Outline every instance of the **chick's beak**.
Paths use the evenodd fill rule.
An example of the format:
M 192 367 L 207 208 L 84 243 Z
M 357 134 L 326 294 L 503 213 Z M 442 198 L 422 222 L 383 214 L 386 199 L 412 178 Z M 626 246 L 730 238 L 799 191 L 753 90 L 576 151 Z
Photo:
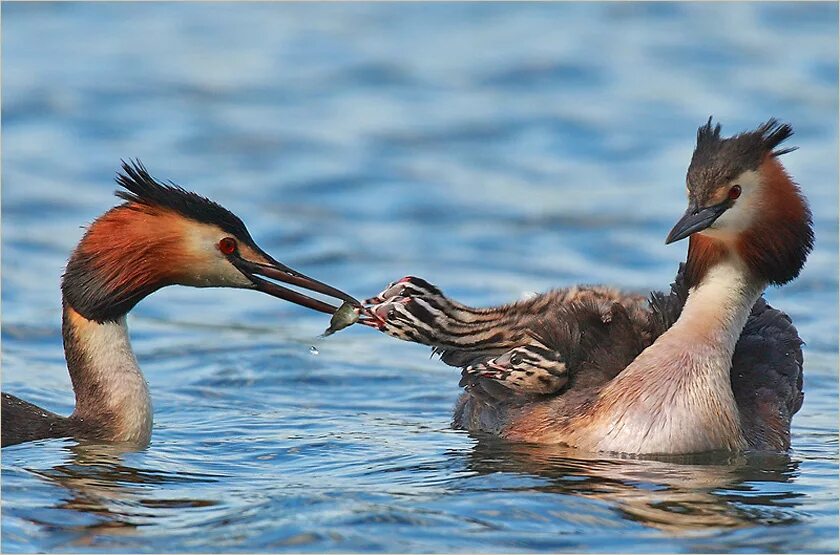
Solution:
M 231 262 L 252 281 L 256 289 L 278 298 L 315 310 L 329 314 L 335 313 L 338 307 L 332 305 L 269 281 L 264 278 L 283 282 L 347 302 L 360 307 L 361 303 L 351 296 L 331 286 L 300 273 L 277 261 L 267 255 L 263 254 L 266 262 L 254 262 L 238 256 L 231 257 Z
M 713 224 L 730 206 L 730 202 L 725 202 L 704 208 L 700 208 L 692 201 L 686 211 L 670 232 L 666 239 L 665 243 L 669 244 L 685 238 L 696 232 L 704 230 Z

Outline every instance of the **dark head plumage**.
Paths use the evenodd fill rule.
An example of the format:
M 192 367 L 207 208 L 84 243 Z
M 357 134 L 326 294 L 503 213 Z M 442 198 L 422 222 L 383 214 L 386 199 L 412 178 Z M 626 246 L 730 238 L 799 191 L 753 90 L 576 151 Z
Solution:
M 772 118 L 752 131 L 744 132 L 728 138 L 721 138 L 721 124 L 712 125 L 712 116 L 705 125 L 699 128 L 697 134 L 697 142 L 687 174 L 687 182 L 689 190 L 701 206 L 707 201 L 706 196 L 719 187 L 733 180 L 746 171 L 756 170 L 767 157 L 775 157 L 794 151 L 796 147 L 777 149 L 780 144 L 793 135 L 793 128 L 788 124 L 783 124 Z
M 708 269 L 726 256 L 729 249 L 733 249 L 755 274 L 767 283 L 781 285 L 797 277 L 813 245 L 812 217 L 806 200 L 777 158 L 781 155 L 793 151 L 795 147 L 777 148 L 794 133 L 792 127 L 772 118 L 755 129 L 726 138 L 720 137 L 721 125 L 713 125 L 710 117 L 706 124 L 698 129 L 696 147 L 688 170 L 687 181 L 690 206 L 683 219 L 689 221 L 706 213 L 706 220 L 691 234 L 686 269 L 687 284 L 692 287 L 698 284 Z M 730 236 L 715 234 L 713 230 L 729 232 Z M 742 177 L 747 172 L 756 172 L 755 176 Z M 754 200 L 757 195 L 761 197 L 760 202 Z
M 122 172 L 117 174 L 116 182 L 126 190 L 115 190 L 116 196 L 128 202 L 147 207 L 168 209 L 197 222 L 212 224 L 233 235 L 252 244 L 253 243 L 245 225 L 239 217 L 212 200 L 183 188 L 171 182 L 164 184 L 153 178 L 139 160 L 128 162 L 122 160 Z

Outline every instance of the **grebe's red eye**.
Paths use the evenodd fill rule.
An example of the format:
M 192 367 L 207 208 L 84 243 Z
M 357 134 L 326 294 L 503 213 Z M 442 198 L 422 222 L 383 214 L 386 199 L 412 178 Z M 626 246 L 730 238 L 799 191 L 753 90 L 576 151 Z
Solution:
M 229 255 L 233 254 L 236 250 L 237 246 L 236 240 L 230 237 L 225 237 L 219 241 L 218 246 L 219 250 L 225 255 Z
M 728 197 L 730 200 L 734 200 L 740 197 L 741 193 L 741 187 L 738 185 L 736 185 L 731 188 L 730 189 L 728 193 Z

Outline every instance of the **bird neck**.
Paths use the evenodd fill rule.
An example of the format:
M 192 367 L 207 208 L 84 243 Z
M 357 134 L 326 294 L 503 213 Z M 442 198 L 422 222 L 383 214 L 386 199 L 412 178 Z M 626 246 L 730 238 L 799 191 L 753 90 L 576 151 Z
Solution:
M 735 346 L 753 306 L 766 286 L 737 255 L 727 252 L 705 270 L 700 282 L 693 286 L 678 321 L 644 351 L 601 392 L 598 409 L 603 418 L 598 420 L 603 427 L 597 449 L 651 453 L 677 453 L 741 449 L 744 444 L 738 409 L 731 386 L 730 373 Z
M 662 337 L 684 339 L 695 345 L 711 349 L 724 359 L 729 360 L 734 352 L 735 346 L 753 306 L 760 296 L 767 284 L 753 274 L 737 255 L 727 254 L 713 266 L 709 267 L 702 279 L 690 291 L 681 315 L 672 327 Z
M 146 445 L 149 441 L 152 427 L 152 407 L 148 387 L 138 365 L 130 344 L 124 314 L 114 320 L 101 323 L 84 318 L 65 301 L 64 305 L 62 330 L 66 359 L 76 399 L 75 409 L 71 417 L 98 439 Z

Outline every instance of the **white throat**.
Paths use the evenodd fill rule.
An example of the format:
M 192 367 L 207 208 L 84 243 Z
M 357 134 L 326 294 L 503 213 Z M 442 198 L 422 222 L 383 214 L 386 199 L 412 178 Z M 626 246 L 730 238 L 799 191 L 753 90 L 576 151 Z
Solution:
M 735 346 L 753 306 L 764 288 L 764 283 L 755 283 L 739 258 L 730 257 L 709 269 L 698 286 L 692 289 L 680 317 L 674 325 L 643 352 L 602 391 L 599 402 L 606 418 L 602 422 L 602 436 L 594 446 L 599 450 L 645 453 L 679 453 L 741 449 L 745 444 L 741 429 L 738 408 L 731 388 L 730 373 Z
M 740 259 L 730 256 L 722 262 L 710 268 L 699 284 L 690 290 L 689 295 L 679 319 L 662 337 L 690 337 L 693 342 L 702 342 L 717 349 L 722 357 L 731 358 L 736 344 L 753 306 L 767 285 L 756 281 Z
M 109 440 L 147 444 L 151 436 L 152 424 L 152 405 L 147 384 L 141 372 L 130 344 L 124 315 L 114 322 L 98 323 L 84 319 L 69 308 L 70 333 L 65 332 L 65 346 L 76 395 L 76 407 L 72 417 L 103 428 Z M 74 344 L 67 345 L 68 340 Z

